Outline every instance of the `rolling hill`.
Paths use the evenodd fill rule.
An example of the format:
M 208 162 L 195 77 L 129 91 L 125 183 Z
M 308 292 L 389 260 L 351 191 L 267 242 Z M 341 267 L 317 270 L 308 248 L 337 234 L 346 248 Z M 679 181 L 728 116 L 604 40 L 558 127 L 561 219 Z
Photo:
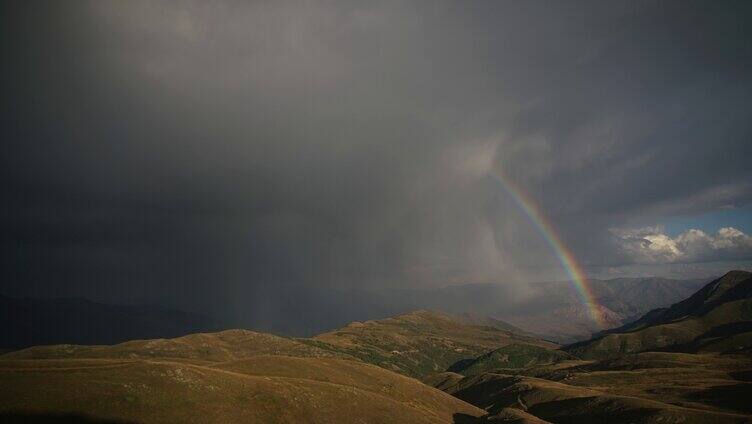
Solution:
M 386 319 L 352 323 L 338 330 L 310 338 L 291 338 L 245 330 L 228 330 L 216 333 L 199 333 L 171 339 L 136 340 L 113 345 L 90 346 L 69 344 L 33 347 L 8 353 L 2 357 L 18 359 L 115 358 L 158 358 L 165 357 L 208 361 L 240 359 L 261 354 L 282 355 L 301 357 L 332 357 L 361 360 L 412 377 L 421 378 L 433 373 L 442 371 L 459 360 L 473 358 L 490 350 L 511 344 L 529 345 L 552 349 L 559 346 L 511 330 L 512 326 L 501 321 L 469 315 L 457 316 L 438 312 L 421 310 Z
M 456 363 L 449 367 L 448 371 L 458 373 L 464 375 L 474 375 L 498 369 L 510 369 L 527 368 L 544 365 L 551 365 L 576 358 L 560 350 L 556 350 L 528 344 L 511 344 L 488 352 L 470 360 L 463 360 Z
M 458 316 L 428 311 L 418 311 L 387 319 L 351 324 L 339 330 L 309 339 L 297 339 L 244 330 L 193 334 L 172 339 L 135 340 L 114 345 L 68 345 L 37 346 L 0 355 L 0 417 L 4 422 L 71 417 L 79 422 L 135 422 L 139 423 L 226 422 L 388 422 L 445 423 L 473 421 L 484 415 L 484 411 L 412 378 L 444 370 L 453 363 L 511 344 L 543 350 L 554 349 L 556 345 L 513 332 L 514 328 L 501 321 L 474 316 Z
M 69 345 L 39 346 L 8 353 L 0 357 L 0 413 L 4 422 L 57 414 L 78 414 L 95 420 L 122 420 L 141 423 L 223 422 L 340 422 L 344 421 L 440 423 L 483 416 L 485 412 L 414 379 L 364 362 L 365 360 L 394 368 L 407 375 L 419 374 L 421 370 L 453 362 L 508 342 L 516 337 L 506 330 L 464 323 L 470 319 L 425 311 L 421 311 L 387 320 L 352 324 L 340 331 L 312 339 L 295 339 L 242 330 L 230 330 L 217 333 L 194 334 L 173 339 L 137 340 L 108 346 L 83 346 Z M 423 355 L 410 350 L 427 349 Z
M 485 321 L 485 325 L 478 325 L 478 318 L 471 318 L 430 311 L 421 310 L 386 319 L 352 323 L 338 330 L 317 336 L 307 342 L 323 349 L 340 352 L 403 374 L 419 378 L 423 378 L 433 373 L 444 371 L 459 360 L 473 358 L 494 349 L 511 344 L 519 344 L 551 349 L 556 348 L 555 344 L 512 331 L 510 325 L 494 320 Z
M 473 417 L 484 415 L 483 411 L 413 379 L 361 362 L 330 358 L 303 358 L 261 355 L 239 360 L 208 363 L 194 360 L 136 359 L 0 360 L 0 418 L 5 422 L 22 422 L 26 419 L 64 414 L 76 414 L 99 420 L 117 420 L 135 423 L 216 423 L 243 422 L 247 423 L 354 422 L 452 423 L 456 414 Z
M 226 330 L 221 332 L 194 334 L 172 339 L 135 340 L 114 345 L 61 345 L 37 346 L 4 354 L 3 359 L 143 359 L 166 358 L 202 361 L 226 361 L 242 359 L 259 355 L 282 355 L 298 357 L 350 357 L 343 354 L 319 348 L 313 345 L 289 338 L 246 330 Z
M 752 346 L 752 273 L 741 271 L 731 271 L 722 277 L 707 284 L 690 297 L 667 308 L 652 311 L 633 323 L 599 334 L 595 339 L 567 346 L 566 351 L 583 358 L 605 358 L 618 356 L 628 353 L 659 350 L 690 352 L 723 352 L 747 350 Z

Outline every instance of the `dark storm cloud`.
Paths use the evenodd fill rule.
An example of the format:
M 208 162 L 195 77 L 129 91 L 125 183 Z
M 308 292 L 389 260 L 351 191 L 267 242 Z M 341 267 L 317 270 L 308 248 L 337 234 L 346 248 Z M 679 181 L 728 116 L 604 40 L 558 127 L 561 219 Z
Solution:
M 343 287 L 436 285 L 466 281 L 519 282 L 562 275 L 546 244 L 489 175 L 501 169 L 538 201 L 580 259 L 590 267 L 631 263 L 613 242 L 611 228 L 643 227 L 674 216 L 748 205 L 752 197 L 752 175 L 748 160 L 752 151 L 752 53 L 748 2 L 490 2 L 486 3 L 400 2 L 126 2 L 4 3 L 2 17 L 3 156 L 2 277 L 4 291 L 37 294 L 82 294 L 104 298 L 168 297 L 186 304 L 234 301 L 239 309 L 261 287 L 282 284 Z

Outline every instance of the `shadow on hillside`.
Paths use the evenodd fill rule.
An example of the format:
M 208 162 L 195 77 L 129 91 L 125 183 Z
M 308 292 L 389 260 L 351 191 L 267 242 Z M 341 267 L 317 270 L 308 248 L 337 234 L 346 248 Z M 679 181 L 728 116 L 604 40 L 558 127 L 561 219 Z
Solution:
M 748 413 L 752 413 L 752 405 L 749 401 L 752 397 L 752 383 L 741 383 L 739 384 L 716 386 L 686 395 L 685 397 L 691 400 L 714 406 L 733 410 Z
M 648 422 L 650 416 L 657 412 L 657 409 L 625 404 L 622 400 L 600 396 L 584 396 L 550 401 L 534 405 L 526 412 L 549 421 L 564 424 L 579 424 L 583 423 L 600 424 L 610 424 L 615 422 L 636 423 Z
M 476 417 L 468 414 L 460 413 L 453 413 L 453 424 L 473 424 L 484 423 L 488 421 L 481 417 Z
M 100 419 L 78 414 L 51 414 L 29 413 L 0 413 L 0 423 L 7 424 L 138 424 L 134 422 L 117 420 Z
M 465 369 L 466 368 L 475 361 L 475 358 L 471 358 L 469 359 L 462 359 L 457 361 L 448 367 L 447 370 L 449 372 L 459 372 Z
M 739 381 L 748 382 L 752 382 L 752 369 L 748 370 L 736 371 L 730 373 L 730 376 L 735 379 Z
M 717 326 L 697 337 L 698 340 L 719 338 L 724 337 L 728 337 L 733 335 L 752 331 L 752 321 L 740 321 L 738 322 L 734 322 Z

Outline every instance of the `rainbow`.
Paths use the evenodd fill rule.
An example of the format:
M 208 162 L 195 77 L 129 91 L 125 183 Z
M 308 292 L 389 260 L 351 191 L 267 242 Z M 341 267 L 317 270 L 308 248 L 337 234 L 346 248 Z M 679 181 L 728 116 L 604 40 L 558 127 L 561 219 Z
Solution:
M 575 288 L 588 312 L 591 319 L 601 329 L 606 328 L 602 315 L 582 268 L 576 260 L 573 253 L 566 247 L 550 222 L 535 201 L 501 172 L 497 170 L 491 174 L 503 189 L 515 202 L 554 251 L 561 264 L 573 283 Z

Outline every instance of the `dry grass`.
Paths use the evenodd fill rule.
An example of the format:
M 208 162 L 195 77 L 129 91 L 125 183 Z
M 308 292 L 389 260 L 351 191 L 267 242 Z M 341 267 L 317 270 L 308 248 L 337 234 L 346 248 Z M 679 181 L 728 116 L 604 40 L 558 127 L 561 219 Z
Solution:
M 301 358 L 282 356 L 260 356 L 235 361 L 211 363 L 157 359 L 104 359 L 0 360 L 0 412 L 21 411 L 38 414 L 57 413 L 81 413 L 100 419 L 113 419 L 144 423 L 226 423 L 230 422 L 271 423 L 397 422 L 438 423 L 453 422 L 455 414 L 482 415 L 483 411 L 412 379 L 360 362 L 329 358 Z

